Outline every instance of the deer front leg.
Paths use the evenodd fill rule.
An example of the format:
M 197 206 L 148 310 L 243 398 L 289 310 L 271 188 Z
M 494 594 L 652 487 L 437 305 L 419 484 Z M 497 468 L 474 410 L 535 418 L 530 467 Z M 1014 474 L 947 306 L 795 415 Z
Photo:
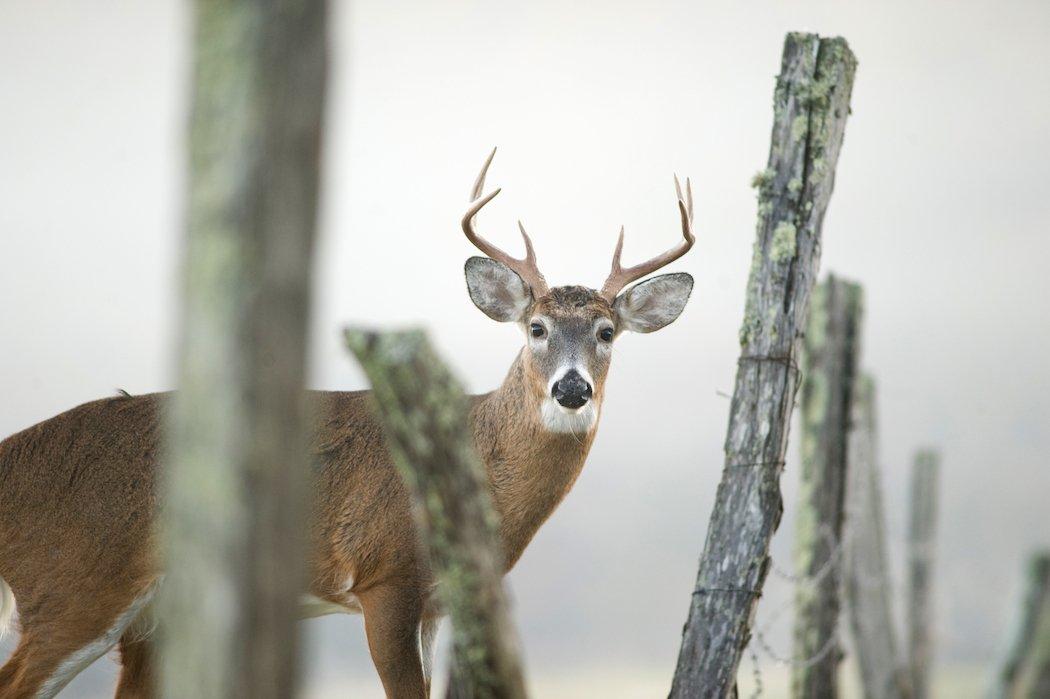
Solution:
M 427 691 L 420 654 L 420 627 L 423 605 L 420 591 L 417 587 L 386 584 L 369 590 L 358 595 L 365 619 L 366 634 L 371 654 L 388 698 L 393 699 L 426 699 Z

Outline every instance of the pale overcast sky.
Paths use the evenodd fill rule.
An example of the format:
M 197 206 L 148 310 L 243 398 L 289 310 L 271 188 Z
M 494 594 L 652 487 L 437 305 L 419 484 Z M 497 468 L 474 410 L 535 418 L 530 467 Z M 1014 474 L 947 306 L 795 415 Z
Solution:
M 523 218 L 551 283 L 601 284 L 620 224 L 626 225 L 625 259 L 634 261 L 670 246 L 679 234 L 671 173 L 693 178 L 698 245 L 673 268 L 697 279 L 691 303 L 677 324 L 656 334 L 618 341 L 599 436 L 578 486 L 536 539 L 510 579 L 533 681 L 587 672 L 652 673 L 670 679 L 722 458 L 728 401 L 718 394 L 731 389 L 756 212 L 748 180 L 766 163 L 773 85 L 785 31 L 804 30 L 847 37 L 859 60 L 853 104 L 826 226 L 822 266 L 865 285 L 864 365 L 878 378 L 881 458 L 896 579 L 901 580 L 904 490 L 911 455 L 918 446 L 937 445 L 944 455 L 937 589 L 937 649 L 941 661 L 985 665 L 993 660 L 1008 625 L 1025 552 L 1050 543 L 1047 500 L 1050 489 L 1050 342 L 1047 222 L 1050 218 L 1050 4 L 1037 2 L 429 2 L 332 0 L 332 56 L 321 238 L 317 253 L 311 384 L 328 389 L 361 388 L 364 380 L 340 347 L 338 330 L 344 323 L 424 324 L 473 390 L 497 386 L 521 343 L 517 330 L 491 322 L 470 304 L 462 279 L 462 262 L 474 252 L 457 228 L 476 171 L 492 145 L 501 147 L 488 181 L 505 189 L 481 221 L 496 243 L 518 251 L 514 221 Z M 0 6 L 0 192 L 0 437 L 120 387 L 138 393 L 172 387 L 181 232 L 182 158 L 189 34 L 188 8 L 167 0 L 5 0 Z M 313 697 L 349 677 L 378 693 L 357 617 L 311 621 Z M 797 460 L 783 476 L 787 513 L 773 548 L 779 564 L 789 568 Z M 69 696 L 105 695 L 113 669 L 103 665 L 69 689 Z M 771 579 L 760 622 L 791 594 L 787 584 Z M 770 633 L 784 655 L 789 652 L 786 617 Z

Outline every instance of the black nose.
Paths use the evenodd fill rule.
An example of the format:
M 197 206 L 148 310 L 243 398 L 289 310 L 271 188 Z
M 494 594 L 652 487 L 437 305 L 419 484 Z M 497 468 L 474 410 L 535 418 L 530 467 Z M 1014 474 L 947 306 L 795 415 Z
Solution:
M 552 388 L 552 396 L 561 406 L 571 409 L 579 408 L 586 404 L 592 395 L 592 389 L 589 383 L 575 370 L 569 370 L 562 378 L 555 382 Z

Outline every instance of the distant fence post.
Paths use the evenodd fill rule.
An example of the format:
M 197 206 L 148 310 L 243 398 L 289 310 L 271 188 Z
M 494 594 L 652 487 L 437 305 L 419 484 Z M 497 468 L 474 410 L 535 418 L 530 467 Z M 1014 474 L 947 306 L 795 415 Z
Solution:
M 907 615 L 908 637 L 907 656 L 909 660 L 912 690 L 915 699 L 926 699 L 929 695 L 929 677 L 933 660 L 931 621 L 933 612 L 932 583 L 934 565 L 939 457 L 933 450 L 923 450 L 917 453 L 913 466 L 911 480 L 908 543 L 908 608 Z
M 1028 652 L 1024 661 L 1019 668 L 1012 696 L 1018 699 L 1045 699 L 1050 696 L 1050 592 L 1044 594 L 1041 606 L 1037 611 Z
M 504 564 L 497 532 L 498 524 L 484 467 L 476 454 L 468 423 L 468 404 L 461 387 L 430 346 L 423 332 L 375 333 L 347 331 L 347 342 L 370 380 L 390 453 L 413 498 L 415 518 L 439 583 L 438 594 L 451 619 L 456 687 L 469 699 L 523 699 L 526 694 L 516 635 L 502 584 Z
M 297 695 L 298 599 L 305 586 L 305 521 L 309 467 L 304 381 L 311 250 L 315 226 L 326 57 L 325 0 L 198 0 L 195 4 L 192 113 L 191 118 L 179 391 L 172 403 L 162 495 L 160 538 L 165 576 L 160 595 L 160 695 L 174 699 L 285 698 Z
M 892 604 L 892 593 L 885 539 L 885 524 L 877 450 L 876 405 L 874 379 L 862 374 L 855 385 L 848 456 L 849 464 L 846 499 L 847 537 L 845 552 L 844 585 L 849 621 L 865 699 L 909 699 L 911 695 L 909 676 L 899 656 Z
M 846 123 L 856 61 L 844 39 L 822 39 L 814 34 L 790 33 L 785 39 L 781 70 L 774 94 L 774 121 L 767 169 L 757 177 L 759 219 L 740 339 L 741 346 L 725 446 L 725 466 L 715 502 L 691 600 L 670 697 L 725 697 L 734 691 L 740 657 L 750 638 L 750 624 L 769 566 L 769 543 L 783 512 L 779 485 L 798 380 L 797 356 L 810 295 L 818 268 L 823 217 L 833 188 L 834 175 Z
M 861 320 L 861 286 L 830 276 L 813 290 L 804 342 L 803 382 L 801 389 L 801 451 L 802 457 L 795 546 L 795 573 L 802 578 L 795 591 L 794 657 L 801 660 L 792 671 L 792 697 L 832 699 L 838 695 L 837 671 L 841 655 L 838 639 L 844 498 L 848 470 L 847 453 Z
M 1006 654 L 989 693 L 989 699 L 1037 699 L 1050 695 L 1050 551 L 1043 551 L 1033 555 L 1027 563 L 1025 581 L 1021 602 Z

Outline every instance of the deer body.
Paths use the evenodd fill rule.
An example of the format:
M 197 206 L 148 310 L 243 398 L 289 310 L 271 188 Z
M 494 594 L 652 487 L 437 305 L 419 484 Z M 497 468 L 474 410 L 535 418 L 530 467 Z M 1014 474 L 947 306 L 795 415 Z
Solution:
M 151 622 L 147 617 L 120 620 L 123 614 L 151 592 L 162 571 L 157 570 L 151 525 L 156 515 L 161 426 L 166 398 L 164 394 L 109 398 L 85 404 L 0 442 L 0 575 L 14 590 L 25 635 L 22 645 L 0 674 L 0 697 L 36 696 L 50 682 L 49 695 L 110 648 L 91 644 L 121 623 L 120 648 L 127 666 L 150 651 L 148 638 L 135 638 Z M 410 500 L 383 444 L 383 434 L 370 409 L 368 392 L 315 392 L 317 420 L 314 439 L 317 486 L 312 526 L 311 588 L 304 602 L 303 616 L 342 612 L 359 613 L 376 598 L 376 615 L 395 618 L 403 608 L 420 615 L 405 625 L 434 624 L 441 612 L 433 603 L 434 583 L 411 524 Z M 593 436 L 547 431 L 538 410 L 523 411 L 523 370 L 518 360 L 499 390 L 475 397 L 471 414 L 476 444 L 489 473 L 508 569 L 516 562 L 535 533 L 567 493 L 582 469 Z M 147 695 L 149 675 L 124 671 L 117 696 Z M 109 435 L 100 445 L 97 434 Z
M 116 696 L 128 699 L 153 695 L 152 598 L 162 579 L 154 532 L 166 394 L 111 398 L 82 405 L 0 442 L 0 631 L 12 608 L 11 591 L 17 604 L 22 635 L 15 653 L 0 670 L 0 699 L 52 697 L 81 670 L 116 644 L 120 647 L 122 670 Z M 583 468 L 598 423 L 614 337 L 624 330 L 650 332 L 671 323 L 683 309 L 693 281 L 684 273 L 658 276 L 617 294 L 623 286 L 686 252 L 691 244 L 691 203 L 679 198 L 685 245 L 648 263 L 624 270 L 619 265 L 619 245 L 609 280 L 600 292 L 582 287 L 546 287 L 526 235 L 526 260 L 515 260 L 477 236 L 472 226 L 477 211 L 495 195 L 479 196 L 491 155 L 474 188 L 475 203 L 462 222 L 467 237 L 491 257 L 469 259 L 466 268 L 468 291 L 475 304 L 493 319 L 519 324 L 527 340 L 497 391 L 474 397 L 470 417 L 476 449 L 487 470 L 491 492 L 500 518 L 499 534 L 508 571 L 571 488 Z M 315 420 L 312 447 L 315 481 L 311 521 L 310 590 L 304 591 L 303 616 L 340 612 L 363 613 L 371 654 L 388 696 L 418 698 L 429 694 L 432 641 L 441 612 L 434 599 L 435 582 L 412 523 L 409 495 L 390 459 L 367 392 L 312 392 Z

